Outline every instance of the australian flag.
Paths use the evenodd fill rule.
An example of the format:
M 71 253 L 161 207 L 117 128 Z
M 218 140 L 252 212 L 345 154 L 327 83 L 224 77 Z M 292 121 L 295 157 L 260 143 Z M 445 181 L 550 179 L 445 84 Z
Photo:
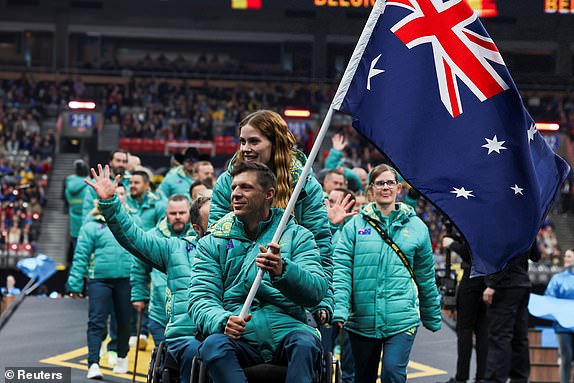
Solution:
M 333 109 L 353 115 L 355 128 L 385 153 L 406 180 L 450 217 L 466 239 L 471 249 L 474 275 L 494 273 L 504 267 L 508 260 L 527 250 L 532 243 L 557 191 L 569 171 L 568 165 L 547 146 L 524 107 L 515 85 L 496 46 L 469 5 L 463 0 L 378 0 L 375 4 L 333 101 Z

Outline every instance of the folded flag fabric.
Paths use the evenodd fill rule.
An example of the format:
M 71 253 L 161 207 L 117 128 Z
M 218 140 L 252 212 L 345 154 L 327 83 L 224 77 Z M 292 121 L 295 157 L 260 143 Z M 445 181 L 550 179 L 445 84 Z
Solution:
M 570 299 L 562 299 L 549 296 L 545 296 L 534 294 L 530 294 L 530 298 L 528 308 L 531 315 L 541 318 L 557 322 L 561 326 L 568 329 L 574 329 L 574 316 L 572 315 L 574 312 L 574 300 Z
M 17 263 L 17 267 L 32 280 L 35 280 L 35 285 L 40 285 L 49 278 L 56 272 L 56 266 L 54 262 L 47 256 L 43 254 L 40 254 L 35 257 L 22 259 Z

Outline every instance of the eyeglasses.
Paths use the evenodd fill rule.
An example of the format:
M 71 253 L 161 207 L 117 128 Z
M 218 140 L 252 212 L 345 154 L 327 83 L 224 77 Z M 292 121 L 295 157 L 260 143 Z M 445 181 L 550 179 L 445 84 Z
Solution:
M 373 184 L 375 188 L 380 189 L 384 188 L 386 186 L 390 187 L 389 188 L 394 186 L 397 185 L 398 182 L 395 180 L 388 180 L 386 181 L 375 181 Z

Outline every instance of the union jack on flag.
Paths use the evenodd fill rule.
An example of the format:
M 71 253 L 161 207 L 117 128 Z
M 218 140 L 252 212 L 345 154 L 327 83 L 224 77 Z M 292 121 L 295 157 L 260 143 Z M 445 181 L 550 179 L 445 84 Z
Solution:
M 354 127 L 384 153 L 407 181 L 451 219 L 466 239 L 471 250 L 474 274 L 488 274 L 498 271 L 512 258 L 530 247 L 558 189 L 569 171 L 568 165 L 549 148 L 536 129 L 535 123 L 524 108 L 520 96 L 497 48 L 466 0 L 377 0 L 349 63 L 332 104 L 332 108 L 354 116 Z
M 483 101 L 509 88 L 507 84 L 497 72 L 489 61 L 504 65 L 504 61 L 492 39 L 470 29 L 471 25 L 477 20 L 477 15 L 464 0 L 455 0 L 446 2 L 426 0 L 395 0 L 387 3 L 387 5 L 401 7 L 412 12 L 396 23 L 390 30 L 411 50 L 423 44 L 430 44 L 432 48 L 435 67 L 441 101 L 453 117 L 460 115 L 463 111 L 457 79 L 461 80 L 479 100 Z

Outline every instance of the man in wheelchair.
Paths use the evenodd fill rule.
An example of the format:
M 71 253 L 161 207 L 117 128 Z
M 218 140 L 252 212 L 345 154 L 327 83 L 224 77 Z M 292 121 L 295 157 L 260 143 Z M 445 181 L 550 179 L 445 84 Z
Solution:
M 190 313 L 200 332 L 207 337 L 200 346 L 199 355 L 214 383 L 234 382 L 248 382 L 243 369 L 256 364 L 282 361 L 287 363 L 286 382 L 292 383 L 312 382 L 321 349 L 318 331 L 307 324 L 306 309 L 317 305 L 323 298 L 330 284 L 321 265 L 319 251 L 311 232 L 290 220 L 287 225 L 279 244 L 270 243 L 281 218 L 283 210 L 271 208 L 277 186 L 275 175 L 264 164 L 240 162 L 232 170 L 232 211 L 210 227 L 212 234 L 199 241 L 193 266 L 190 290 Z M 267 271 L 252 305 L 250 314 L 242 319 L 239 314 L 259 267 Z

